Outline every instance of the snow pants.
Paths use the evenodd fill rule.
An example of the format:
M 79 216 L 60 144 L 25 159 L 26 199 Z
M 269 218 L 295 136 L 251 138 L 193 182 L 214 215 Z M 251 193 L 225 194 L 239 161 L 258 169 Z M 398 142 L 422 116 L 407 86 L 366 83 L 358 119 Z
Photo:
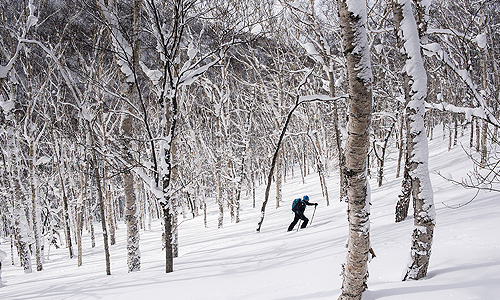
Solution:
M 307 225 L 309 221 L 309 219 L 302 214 L 295 213 L 294 219 L 290 225 L 289 224 L 288 231 L 292 231 L 295 226 L 299 220 L 303 220 L 303 222 L 301 226 L 301 228 L 305 228 Z

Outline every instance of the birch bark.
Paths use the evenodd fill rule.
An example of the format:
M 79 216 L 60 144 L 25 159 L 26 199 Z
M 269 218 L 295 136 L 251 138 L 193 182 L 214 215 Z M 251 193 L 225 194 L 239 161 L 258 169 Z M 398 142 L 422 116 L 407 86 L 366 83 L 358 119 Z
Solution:
M 407 140 L 408 164 L 408 172 L 411 182 L 411 195 L 413 199 L 414 213 L 414 225 L 412 237 L 411 258 L 402 280 L 419 279 L 426 277 L 430 257 L 435 223 L 435 211 L 432 187 L 428 169 L 428 150 L 427 139 L 424 124 L 425 102 L 427 95 L 427 77 L 420 49 L 420 40 L 416 22 L 412 11 L 411 0 L 399 0 L 393 2 L 394 17 L 397 33 L 398 45 L 405 60 L 405 65 L 403 73 L 404 81 L 405 98 L 407 103 L 406 109 L 407 119 Z M 418 12 L 422 9 L 418 7 Z
M 343 275 L 342 292 L 338 299 L 344 300 L 351 299 L 361 299 L 362 293 L 367 288 L 366 281 L 368 277 L 368 262 L 370 250 L 369 219 L 370 211 L 369 188 L 367 178 L 367 160 L 369 145 L 369 132 L 371 120 L 372 104 L 372 74 L 368 39 L 366 29 L 366 2 L 362 0 L 357 1 L 339 0 L 338 5 L 341 24 L 344 53 L 346 58 L 349 88 L 347 138 L 345 155 L 346 159 L 347 198 L 349 227 L 347 257 L 346 262 L 343 266 Z

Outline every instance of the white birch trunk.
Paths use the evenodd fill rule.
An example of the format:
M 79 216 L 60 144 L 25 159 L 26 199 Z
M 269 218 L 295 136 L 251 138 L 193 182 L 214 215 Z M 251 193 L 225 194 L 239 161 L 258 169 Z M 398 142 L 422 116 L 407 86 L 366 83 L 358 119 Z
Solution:
M 14 189 L 14 209 L 13 213 L 14 221 L 14 236 L 17 243 L 18 251 L 19 255 L 20 263 L 24 270 L 24 273 L 32 273 L 32 267 L 30 254 L 29 250 L 28 239 L 28 223 L 25 212 L 24 201 L 24 196 L 22 193 L 20 183 L 20 179 L 15 174 L 12 178 L 12 185 Z
M 140 252 L 139 245 L 140 235 L 139 237 L 137 199 L 134 184 L 134 176 L 129 166 L 127 166 L 121 175 L 124 183 L 125 207 L 125 220 L 127 227 L 127 258 L 128 272 L 140 271 Z M 131 151 L 131 145 L 130 140 L 133 124 L 131 114 L 124 114 L 121 128 L 124 136 L 123 149 L 123 155 L 128 165 L 133 164 L 133 159 Z M 133 92 L 129 94 L 133 98 Z M 132 85 L 132 90 L 134 90 Z
M 7 256 L 7 255 L 4 251 L 0 250 L 0 288 L 3 285 L 2 280 L 2 267 L 3 261 Z
M 134 176 L 130 168 L 134 163 L 132 152 L 131 138 L 133 129 L 132 109 L 129 107 L 129 114 L 125 114 L 122 123 L 122 130 L 124 138 L 124 144 L 123 151 L 124 157 L 128 165 L 122 176 L 124 182 L 125 198 L 125 219 L 127 226 L 127 256 L 128 272 L 140 271 L 141 259 L 139 244 L 140 237 L 139 232 L 137 198 L 134 182 Z M 138 35 L 139 31 L 138 24 L 142 0 L 134 0 L 133 28 L 134 32 L 133 43 L 133 69 L 137 70 L 138 66 L 139 52 L 139 44 Z M 130 103 L 136 103 L 137 83 L 135 82 L 129 82 L 129 89 L 128 94 Z
M 30 173 L 31 204 L 32 204 L 31 213 L 34 234 L 35 240 L 35 255 L 36 259 L 37 271 L 43 271 L 43 261 L 41 234 L 40 225 L 38 221 L 41 219 L 38 204 L 37 192 L 35 187 L 36 185 L 36 176 L 34 166 L 34 156 L 36 151 L 32 140 L 30 143 L 30 159 L 29 163 Z
M 398 43 L 405 60 L 404 77 L 405 96 L 407 103 L 406 111 L 408 123 L 407 130 L 407 141 L 409 164 L 409 170 L 414 208 L 414 225 L 412 237 L 411 258 L 402 280 L 420 279 L 426 276 L 430 258 L 435 222 L 435 211 L 432 187 L 428 169 L 428 150 L 427 139 L 424 124 L 425 102 L 427 95 L 427 77 L 420 49 L 420 40 L 416 22 L 412 11 L 411 0 L 399 0 L 393 2 L 394 15 L 397 32 Z
M 361 299 L 362 293 L 367 288 L 366 281 L 368 277 L 368 262 L 370 250 L 370 231 L 369 227 L 370 201 L 369 188 L 367 178 L 367 158 L 369 146 L 369 132 L 371 120 L 372 104 L 372 76 L 369 47 L 366 30 L 366 2 L 362 0 L 354 1 L 338 0 L 344 52 L 346 58 L 349 88 L 348 111 L 348 135 L 345 154 L 346 159 L 347 197 L 349 229 L 347 255 L 346 262 L 343 266 L 343 275 L 342 292 L 338 299 L 344 300 L 351 299 Z
M 107 163 L 105 159 L 102 160 L 103 168 L 103 175 L 102 179 L 103 183 L 102 185 L 104 190 L 104 199 L 106 207 L 106 214 L 108 230 L 109 230 L 110 245 L 115 245 L 116 241 L 116 224 L 114 216 L 115 215 L 114 210 L 113 199 L 111 196 L 111 186 L 108 182 L 108 173 L 106 167 Z M 104 154 L 107 155 L 106 146 L 106 137 L 104 137 L 104 144 L 103 146 L 104 150 Z

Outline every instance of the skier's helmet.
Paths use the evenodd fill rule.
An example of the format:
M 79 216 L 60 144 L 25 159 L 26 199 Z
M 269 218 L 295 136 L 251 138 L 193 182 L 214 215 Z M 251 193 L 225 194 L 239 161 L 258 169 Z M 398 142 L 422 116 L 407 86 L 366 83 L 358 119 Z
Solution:
M 308 195 L 304 195 L 303 198 L 304 201 L 309 201 L 309 196 Z

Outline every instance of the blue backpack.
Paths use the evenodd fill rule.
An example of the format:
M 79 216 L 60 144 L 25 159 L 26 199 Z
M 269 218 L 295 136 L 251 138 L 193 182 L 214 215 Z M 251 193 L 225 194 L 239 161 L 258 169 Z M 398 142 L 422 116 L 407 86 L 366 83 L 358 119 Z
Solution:
M 292 204 L 292 210 L 294 213 L 297 212 L 298 209 L 301 201 L 302 200 L 301 198 L 297 198 L 296 200 L 295 198 Z

